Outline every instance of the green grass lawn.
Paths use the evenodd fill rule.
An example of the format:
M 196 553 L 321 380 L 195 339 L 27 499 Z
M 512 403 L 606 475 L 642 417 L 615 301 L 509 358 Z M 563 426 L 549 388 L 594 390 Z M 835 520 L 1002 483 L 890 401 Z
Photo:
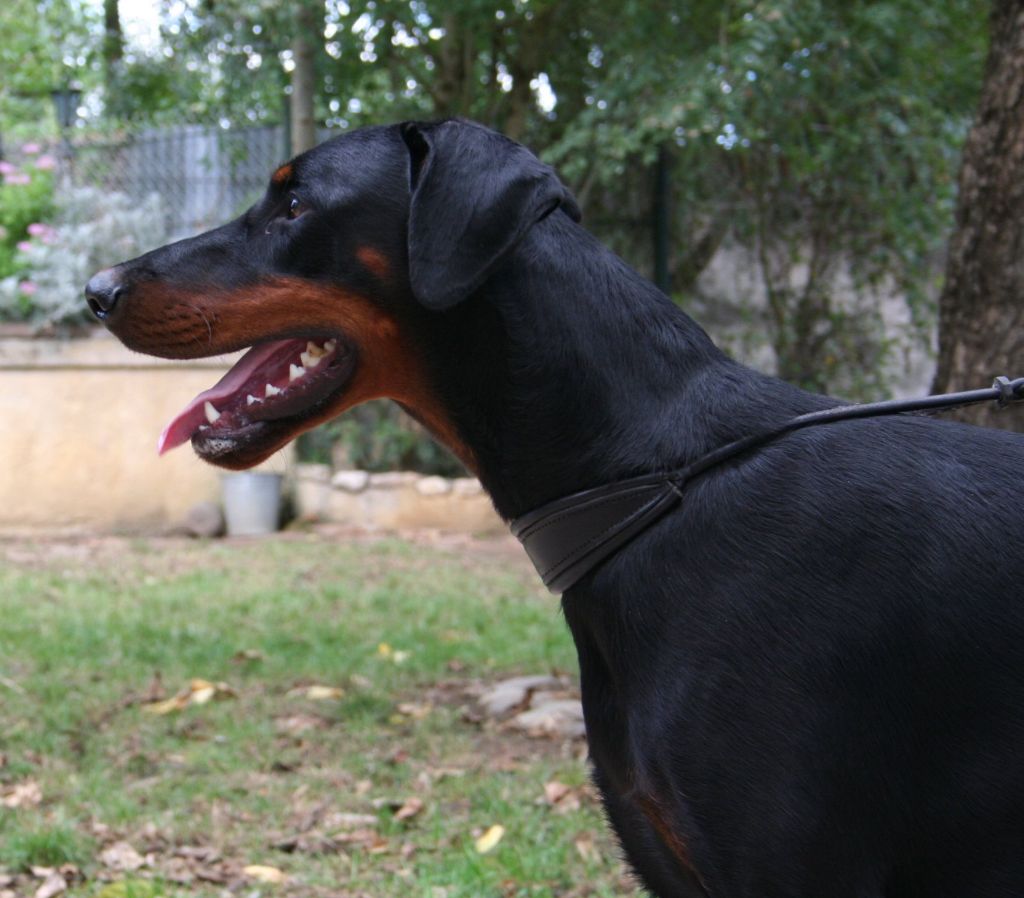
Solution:
M 473 697 L 478 687 L 519 673 L 575 672 L 575 656 L 555 599 L 540 589 L 520 558 L 499 543 L 435 548 L 399 540 L 312 533 L 264 541 L 200 543 L 177 540 L 0 543 L 0 896 L 36 895 L 50 868 L 62 868 L 71 898 L 167 898 L 228 895 L 261 896 L 604 896 L 633 894 L 587 780 L 582 741 L 529 738 L 481 715 Z M 155 702 L 186 694 L 196 678 L 226 685 L 212 700 L 167 713 Z M 487 853 L 478 852 L 475 841 L 495 824 L 505 836 Z M 319 699 L 309 697 L 310 685 L 343 690 Z M 551 783 L 567 786 L 566 798 L 552 803 Z

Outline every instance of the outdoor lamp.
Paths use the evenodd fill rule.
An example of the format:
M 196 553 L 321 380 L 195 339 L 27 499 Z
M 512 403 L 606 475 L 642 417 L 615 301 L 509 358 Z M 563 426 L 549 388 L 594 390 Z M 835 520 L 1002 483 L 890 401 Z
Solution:
M 57 121 L 61 130 L 65 131 L 73 125 L 77 117 L 77 110 L 82 93 L 81 89 L 67 84 L 62 88 L 58 88 L 51 91 L 51 95 L 54 105 Z

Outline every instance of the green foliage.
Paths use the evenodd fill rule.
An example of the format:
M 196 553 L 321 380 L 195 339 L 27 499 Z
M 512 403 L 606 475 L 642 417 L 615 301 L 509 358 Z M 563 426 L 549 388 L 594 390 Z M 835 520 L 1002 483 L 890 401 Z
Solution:
M 425 429 L 390 401 L 378 400 L 358 406 L 337 419 L 304 436 L 300 441 L 300 456 L 303 460 L 324 462 L 337 461 L 344 467 L 373 471 L 408 470 L 445 476 L 465 476 L 465 469 L 451 454 L 432 439 Z
M 93 273 L 156 247 L 165 240 L 164 218 L 159 196 L 152 194 L 141 202 L 119 192 L 91 187 L 70 187 L 60 192 L 55 225 L 36 226 L 31 240 L 22 242 L 16 257 L 20 275 L 0 279 L 0 317 L 51 325 L 91 321 L 91 315 L 82 300 L 82 287 Z
M 934 258 L 952 221 L 952 200 L 959 147 L 974 107 L 983 59 L 986 3 L 967 0 L 938 5 L 914 0 L 849 4 L 832 0 L 775 0 L 729 4 L 716 14 L 693 3 L 672 19 L 673 26 L 651 31 L 643 56 L 624 45 L 604 63 L 612 75 L 594 86 L 594 100 L 547 153 L 602 208 L 630 208 L 660 147 L 671 150 L 677 218 L 676 282 L 686 291 L 718 246 L 743 248 L 756 266 L 769 303 L 766 323 L 784 376 L 823 389 L 833 380 L 827 369 L 876 368 L 877 328 L 864 326 L 879 310 L 844 307 L 835 294 L 836 285 L 847 274 L 858 292 L 884 284 L 906 295 L 917 310 L 935 284 Z M 614 221 L 603 229 L 628 255 L 637 252 Z
M 40 159 L 34 159 L 21 168 L 10 163 L 0 163 L 0 258 L 0 279 L 17 274 L 22 267 L 18 260 L 18 244 L 28 240 L 28 226 L 46 221 L 53 213 L 53 184 L 52 173 L 47 167 L 47 159 L 42 157 L 44 168 L 39 168 Z
M 94 5 L 70 0 L 5 0 L 0 6 L 0 70 L 4 73 L 0 83 L 0 130 L 6 138 L 30 133 L 39 137 L 41 123 L 46 132 L 53 133 L 55 126 L 50 91 L 74 80 L 87 87 L 96 83 L 94 68 L 95 52 L 99 45 L 97 34 L 98 11 Z

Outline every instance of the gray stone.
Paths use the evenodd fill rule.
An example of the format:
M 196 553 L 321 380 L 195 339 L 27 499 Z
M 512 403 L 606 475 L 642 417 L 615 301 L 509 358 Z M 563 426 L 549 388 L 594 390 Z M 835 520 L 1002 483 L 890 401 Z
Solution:
M 452 485 L 451 481 L 444 477 L 438 476 L 427 476 L 419 479 L 416 483 L 416 489 L 419 494 L 425 496 L 436 496 L 448 494 L 452 489 Z
M 558 679 L 544 675 L 515 677 L 501 682 L 500 682 L 482 694 L 478 700 L 483 710 L 490 716 L 498 717 L 526 704 L 534 691 L 544 689 L 555 689 L 563 685 Z
M 517 728 L 531 734 L 573 738 L 585 736 L 585 728 L 581 703 L 574 699 L 556 699 L 539 704 L 517 715 L 512 719 L 511 724 Z
M 216 502 L 204 501 L 194 505 L 188 510 L 184 522 L 184 527 L 190 535 L 201 538 L 213 538 L 223 535 L 225 528 L 225 519 L 221 508 Z
M 350 493 L 358 493 L 364 491 L 368 486 L 370 482 L 370 476 L 368 472 L 359 470 L 343 470 L 335 473 L 331 479 L 331 484 L 334 488 L 343 490 Z
M 477 496 L 483 492 L 483 488 L 478 480 L 474 478 L 456 478 L 452 483 L 453 492 L 455 496 L 466 497 Z
M 394 489 L 413 486 L 420 477 L 416 472 L 396 471 L 379 473 L 370 475 L 370 485 L 375 488 Z

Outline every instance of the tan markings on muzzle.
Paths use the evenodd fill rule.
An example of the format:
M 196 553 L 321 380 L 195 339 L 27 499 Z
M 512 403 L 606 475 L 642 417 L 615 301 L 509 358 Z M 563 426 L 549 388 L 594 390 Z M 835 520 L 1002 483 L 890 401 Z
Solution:
M 139 283 L 112 328 L 125 345 L 140 352 L 171 358 L 199 358 L 236 350 L 270 339 L 339 333 L 357 348 L 358 358 L 353 376 L 338 403 L 308 421 L 306 429 L 334 417 L 356 405 L 377 398 L 390 398 L 401 403 L 472 470 L 477 469 L 472 451 L 466 446 L 433 389 L 421 354 L 414 340 L 404 333 L 399 322 L 363 295 L 337 287 L 296 278 L 280 277 L 234 290 L 210 289 L 197 298 L 195 290 L 154 282 Z

